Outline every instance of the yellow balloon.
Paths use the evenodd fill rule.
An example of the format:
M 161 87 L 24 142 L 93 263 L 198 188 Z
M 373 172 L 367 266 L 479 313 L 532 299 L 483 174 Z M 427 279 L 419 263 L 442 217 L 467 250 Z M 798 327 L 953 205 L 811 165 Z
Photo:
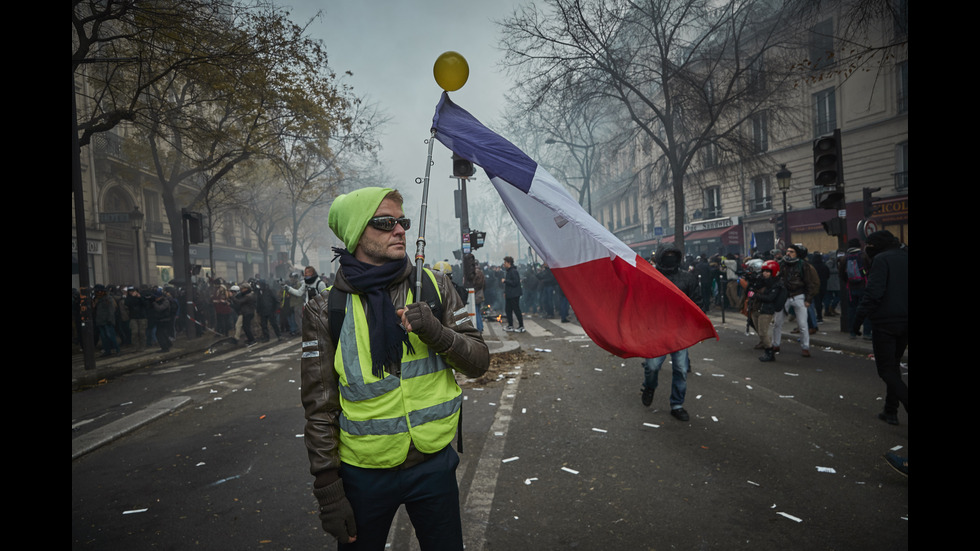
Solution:
M 469 73 L 468 63 L 462 55 L 453 51 L 447 51 L 439 56 L 434 65 L 433 71 L 436 82 L 445 91 L 454 91 L 459 89 L 466 83 Z

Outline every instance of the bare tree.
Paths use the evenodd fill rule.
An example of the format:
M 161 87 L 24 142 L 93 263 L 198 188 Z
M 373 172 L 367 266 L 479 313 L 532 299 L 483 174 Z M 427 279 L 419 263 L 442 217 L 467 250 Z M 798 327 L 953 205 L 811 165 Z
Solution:
M 755 114 L 767 113 L 771 125 L 779 115 L 789 77 L 779 70 L 784 64 L 773 62 L 793 40 L 783 32 L 786 12 L 774 8 L 772 1 L 718 0 L 547 0 L 521 9 L 501 23 L 507 64 L 519 77 L 519 91 L 533 103 L 542 103 L 554 95 L 586 101 L 611 101 L 618 105 L 638 137 L 648 141 L 652 146 L 650 171 L 663 166 L 673 193 L 675 244 L 684 249 L 682 228 L 686 218 L 685 179 L 703 149 L 712 146 L 735 155 L 747 155 L 755 150 L 750 130 Z
M 117 55 L 137 58 L 138 63 L 116 61 L 103 64 L 89 74 L 91 114 L 83 118 L 92 130 L 110 128 L 114 121 L 129 120 L 142 144 L 129 144 L 145 156 L 157 178 L 170 227 L 175 272 L 183 275 L 182 208 L 201 206 L 215 184 L 228 177 L 239 163 L 256 157 L 275 154 L 289 137 L 310 135 L 316 129 L 328 128 L 335 137 L 352 131 L 352 112 L 359 101 L 329 66 L 322 43 L 309 37 L 306 27 L 291 22 L 287 12 L 266 4 L 242 5 L 174 0 L 150 4 L 161 9 L 163 22 L 146 30 L 144 18 L 122 11 L 106 28 L 127 30 L 126 35 L 110 40 L 104 31 L 100 35 L 91 24 L 79 26 L 91 36 L 101 36 Z
M 357 102 L 351 105 L 350 116 L 345 127 L 333 127 L 328 125 L 312 129 L 308 134 L 284 136 L 279 149 L 280 155 L 274 159 L 281 175 L 284 191 L 288 200 L 290 227 L 293 238 L 290 251 L 290 261 L 296 262 L 296 254 L 302 227 L 306 218 L 319 209 L 329 204 L 349 187 L 356 187 L 365 180 L 370 180 L 381 169 L 376 155 L 379 147 L 377 131 L 387 120 L 375 105 Z

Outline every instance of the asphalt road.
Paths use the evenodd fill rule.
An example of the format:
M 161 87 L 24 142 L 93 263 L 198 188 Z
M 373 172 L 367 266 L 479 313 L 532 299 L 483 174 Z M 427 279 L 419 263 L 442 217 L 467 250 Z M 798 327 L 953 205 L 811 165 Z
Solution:
M 787 342 L 775 363 L 763 365 L 736 321 L 718 329 L 722 339 L 693 347 L 687 399 L 691 420 L 684 424 L 668 416 L 669 364 L 665 365 L 652 408 L 640 404 L 641 361 L 619 359 L 594 346 L 576 327 L 534 319 L 527 324 L 529 333 L 510 336 L 522 342 L 522 353 L 503 360 L 492 381 L 464 384 L 464 450 L 458 474 L 467 551 L 524 549 L 863 549 L 908 549 L 908 482 L 882 462 L 880 455 L 893 447 L 908 454 L 908 423 L 903 411 L 899 427 L 878 421 L 884 389 L 869 359 L 821 349 L 806 360 Z M 318 549 L 335 547 L 319 526 L 303 440 L 303 414 L 299 402 L 298 340 L 279 348 L 252 349 L 235 355 L 141 370 L 73 395 L 73 425 L 84 434 L 155 400 L 179 395 L 192 398 L 186 406 L 72 462 L 72 549 Z M 391 550 L 414 550 L 410 524 L 401 514 L 390 534 Z

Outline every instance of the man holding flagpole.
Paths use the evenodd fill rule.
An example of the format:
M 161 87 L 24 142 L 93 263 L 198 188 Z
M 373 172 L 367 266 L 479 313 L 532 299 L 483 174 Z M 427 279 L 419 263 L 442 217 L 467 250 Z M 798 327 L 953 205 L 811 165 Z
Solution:
M 463 550 L 456 468 L 460 459 L 450 443 L 456 433 L 462 398 L 453 370 L 478 378 L 489 368 L 489 351 L 448 277 L 424 268 L 421 297 L 414 297 L 414 265 L 406 253 L 406 233 L 412 222 L 404 216 L 401 194 L 388 188 L 368 187 L 340 196 L 333 202 L 328 215 L 329 226 L 347 247 L 335 250 L 341 263 L 332 289 L 311 299 L 304 310 L 301 396 L 306 416 L 305 437 L 323 529 L 338 539 L 340 549 L 384 550 L 390 526 L 398 507 L 405 504 L 422 549 Z

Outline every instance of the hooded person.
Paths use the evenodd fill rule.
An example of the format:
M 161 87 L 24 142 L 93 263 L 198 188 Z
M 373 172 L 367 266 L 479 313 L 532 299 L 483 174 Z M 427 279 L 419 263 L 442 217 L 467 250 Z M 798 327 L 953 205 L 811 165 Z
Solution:
M 686 295 L 694 304 L 698 304 L 700 289 L 696 276 L 682 267 L 683 253 L 672 244 L 665 244 L 660 247 L 655 257 L 656 269 Z M 672 379 L 671 392 L 669 400 L 672 417 L 684 422 L 689 421 L 689 414 L 683 407 L 686 394 L 686 380 L 690 367 L 688 348 L 669 354 L 672 365 Z M 644 383 L 641 389 L 641 402 L 648 407 L 652 404 L 654 393 L 658 385 L 659 372 L 668 355 L 645 359 L 642 364 L 644 368 Z
M 462 532 L 455 470 L 460 460 L 450 445 L 457 428 L 462 395 L 452 370 L 473 378 L 482 375 L 489 367 L 489 352 L 446 275 L 426 269 L 422 276 L 431 281 L 439 318 L 427 301 L 424 283 L 421 302 L 414 297 L 413 265 L 406 253 L 406 231 L 412 222 L 404 217 L 401 194 L 389 188 L 367 187 L 341 196 L 332 203 L 327 220 L 331 229 L 346 247 L 334 249 L 340 264 L 332 289 L 311 299 L 304 310 L 301 397 L 306 417 L 305 440 L 323 529 L 338 539 L 341 550 L 356 541 L 358 548 L 383 549 L 395 510 L 404 503 L 423 548 L 462 549 Z
M 866 252 L 872 260 L 867 282 L 861 301 L 856 310 L 852 331 L 860 335 L 863 321 L 867 318 L 873 321 L 872 342 L 877 370 L 880 378 L 886 383 L 886 394 L 884 408 L 878 417 L 889 424 L 898 425 L 898 404 L 908 413 L 908 388 L 902 377 L 900 363 L 908 344 L 908 252 L 902 248 L 897 238 L 885 229 L 868 236 Z

